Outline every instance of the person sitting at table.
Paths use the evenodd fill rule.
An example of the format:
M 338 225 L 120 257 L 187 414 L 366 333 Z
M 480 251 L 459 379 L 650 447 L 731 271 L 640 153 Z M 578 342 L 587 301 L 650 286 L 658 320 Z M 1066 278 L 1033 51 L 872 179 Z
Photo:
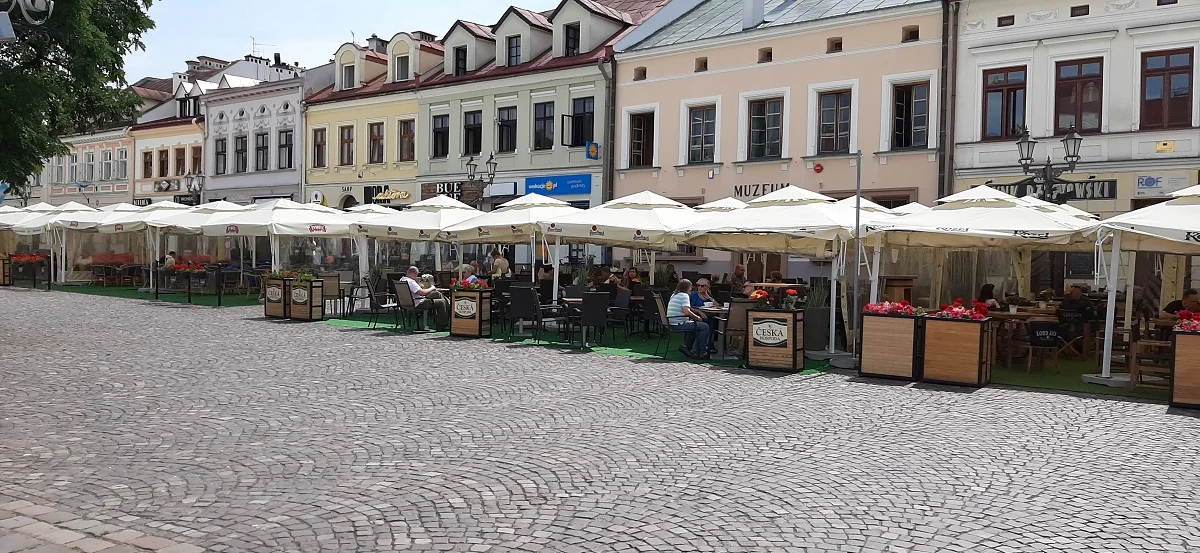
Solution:
M 737 291 L 743 289 L 747 281 L 745 273 L 745 266 L 742 264 L 736 264 L 733 270 L 733 274 L 730 278 L 730 289 L 737 293 Z
M 667 319 L 673 330 L 685 333 L 685 343 L 678 350 L 689 358 L 703 359 L 708 357 L 707 351 L 710 340 L 711 328 L 705 320 L 705 315 L 691 307 L 690 293 L 692 289 L 692 283 L 686 279 L 681 279 L 676 286 L 676 291 L 672 296 L 666 308 Z
M 690 295 L 691 305 L 694 307 L 703 307 L 708 305 L 720 307 L 720 303 L 715 300 L 711 293 L 711 285 L 709 279 L 701 278 L 695 282 L 694 288 Z
M 415 305 L 418 310 L 430 310 L 434 312 L 436 325 L 441 329 L 449 325 L 449 303 L 441 293 L 431 285 L 427 288 L 422 286 L 418 281 L 419 269 L 414 266 L 409 266 L 405 276 L 398 280 L 408 287 L 413 296 Z
M 994 298 L 995 285 L 989 283 L 983 285 L 977 298 L 976 301 L 983 303 L 990 309 L 999 309 L 1001 306 L 998 300 Z
M 641 280 L 638 269 L 635 267 L 630 267 L 625 273 L 619 284 L 619 287 L 626 290 L 632 290 L 635 283 L 641 284 Z
M 554 278 L 555 272 L 553 264 L 543 264 L 540 269 L 539 274 L 539 280 L 545 280 L 552 281 Z
M 1058 307 L 1060 321 L 1064 320 L 1073 321 L 1061 325 L 1064 332 L 1071 338 L 1084 335 L 1085 323 L 1095 318 L 1095 311 L 1092 302 L 1084 296 L 1081 285 L 1072 285 Z M 1065 317 L 1062 313 L 1068 313 Z
M 171 249 L 163 259 L 162 266 L 167 267 L 173 266 L 177 264 L 175 256 L 176 256 L 176 252 Z
M 1174 318 L 1181 310 L 1188 310 L 1194 312 L 1200 312 L 1200 293 L 1195 289 L 1186 289 L 1181 299 L 1170 302 L 1163 308 L 1160 314 L 1160 318 Z
M 473 265 L 467 265 L 463 267 L 463 282 L 470 284 L 475 284 L 480 280 L 476 275 L 477 268 Z
M 512 276 L 507 259 L 503 257 L 499 251 L 494 250 L 490 253 L 493 260 L 493 267 L 492 276 L 495 278 L 508 278 Z
M 667 285 L 676 284 L 680 281 L 674 265 L 672 264 L 666 264 L 667 278 Z
M 784 282 L 782 272 L 777 270 L 771 272 L 767 281 L 767 283 L 776 284 L 783 284 Z

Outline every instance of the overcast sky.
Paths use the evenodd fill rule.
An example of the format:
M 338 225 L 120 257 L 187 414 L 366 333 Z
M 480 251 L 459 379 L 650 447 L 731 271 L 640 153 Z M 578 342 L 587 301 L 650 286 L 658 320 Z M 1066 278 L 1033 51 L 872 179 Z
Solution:
M 313 67 L 327 62 L 339 46 L 355 37 L 360 45 L 373 33 L 387 39 L 397 32 L 423 30 L 441 37 L 458 18 L 491 25 L 497 21 L 510 4 L 499 0 L 156 0 L 149 12 L 157 27 L 144 36 L 146 51 L 133 52 L 126 60 L 126 72 L 129 83 L 146 76 L 169 77 L 171 72 L 185 70 L 184 61 L 204 55 L 226 60 L 235 60 L 251 53 L 251 37 L 263 44 L 258 53 L 269 58 L 278 51 L 287 63 L 299 62 L 302 66 Z M 557 6 L 559 0 L 519 0 L 519 6 L 536 11 L 550 10 Z

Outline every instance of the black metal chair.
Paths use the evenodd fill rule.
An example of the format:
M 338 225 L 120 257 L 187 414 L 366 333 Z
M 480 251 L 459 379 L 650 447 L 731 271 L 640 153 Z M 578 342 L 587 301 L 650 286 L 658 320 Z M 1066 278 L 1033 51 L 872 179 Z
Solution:
M 609 304 L 607 292 L 586 292 L 583 296 L 580 308 L 568 315 L 568 340 L 571 336 L 573 328 L 578 327 L 581 332 L 580 348 L 587 347 L 587 329 L 595 329 L 597 339 L 601 336 L 608 324 L 608 315 Z
M 1057 314 L 1062 342 L 1059 349 L 1060 353 L 1068 351 L 1077 356 L 1082 357 L 1086 323 L 1090 320 L 1087 313 L 1078 311 L 1058 309 Z
M 396 319 L 395 329 L 401 327 L 401 322 L 408 323 L 414 320 L 418 314 L 418 310 L 415 299 L 407 283 L 400 280 L 392 280 L 392 284 L 395 294 L 395 300 L 396 306 L 394 310 Z
M 1026 336 L 1014 338 L 1010 345 L 1027 349 L 1027 373 L 1031 371 L 1033 358 L 1036 353 L 1039 357 L 1039 364 L 1044 367 L 1044 357 L 1048 354 L 1052 357 L 1055 364 L 1055 371 L 1059 372 L 1058 354 L 1061 343 L 1061 338 L 1059 322 L 1053 319 L 1030 319 L 1027 323 L 1028 334 Z M 1010 348 L 1010 366 L 1012 351 Z
M 378 290 L 378 281 L 373 282 L 368 278 L 364 278 L 365 290 L 371 306 L 369 328 L 377 328 L 379 314 L 387 312 L 394 312 L 398 307 L 393 294 L 389 292 L 382 292 Z
M 684 316 L 668 317 L 665 303 L 660 295 L 655 295 L 654 299 L 655 305 L 655 309 L 660 327 L 661 339 L 656 345 L 655 354 L 657 354 L 660 346 L 665 345 L 664 356 L 670 351 L 670 337 L 672 333 L 687 334 L 691 330 L 678 330 L 674 328 L 674 324 L 686 322 L 688 318 Z
M 745 340 L 748 334 L 748 312 L 757 302 L 747 299 L 736 298 L 729 301 L 729 314 L 725 318 L 717 317 L 718 321 L 724 321 L 724 329 L 714 327 L 713 331 L 723 340 L 723 350 L 728 353 L 729 338 L 742 338 L 743 358 L 746 344 Z
M 584 287 L 579 285 L 571 285 L 566 287 L 564 297 L 569 298 L 582 298 L 584 291 Z
M 628 339 L 630 322 L 630 303 L 632 295 L 632 290 L 618 290 L 612 306 L 608 307 L 607 325 L 610 330 L 618 325 L 624 329 L 626 339 Z

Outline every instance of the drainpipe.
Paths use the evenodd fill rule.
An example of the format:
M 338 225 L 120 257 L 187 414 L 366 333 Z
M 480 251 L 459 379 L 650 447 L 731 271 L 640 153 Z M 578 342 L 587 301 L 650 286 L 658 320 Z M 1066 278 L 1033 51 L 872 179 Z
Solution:
M 957 94 L 957 73 L 956 69 L 957 57 L 959 5 L 958 0 L 944 0 L 942 5 L 943 13 L 940 96 L 941 105 L 939 110 L 940 128 L 938 143 L 939 169 L 938 182 L 938 198 L 951 194 L 954 175 L 954 106 Z
M 606 82 L 605 145 L 606 156 L 605 154 L 602 169 L 602 178 L 604 185 L 602 195 L 602 201 L 608 201 L 614 198 L 615 155 L 616 99 L 615 72 L 616 68 L 615 56 L 610 45 L 605 58 L 599 61 L 598 67 Z M 612 248 L 605 248 L 605 256 L 608 265 L 612 267 Z
M 616 114 L 616 95 L 615 78 L 616 62 L 610 48 L 608 55 L 598 63 L 598 67 L 606 83 L 605 146 L 606 154 L 602 170 L 604 185 L 602 201 L 607 201 L 613 199 L 614 189 L 613 177 L 615 172 L 615 136 Z

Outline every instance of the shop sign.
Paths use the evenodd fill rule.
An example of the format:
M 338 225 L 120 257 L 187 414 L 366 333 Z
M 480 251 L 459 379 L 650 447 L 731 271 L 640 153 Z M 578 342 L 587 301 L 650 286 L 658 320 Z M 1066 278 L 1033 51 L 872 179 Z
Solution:
M 199 195 L 174 195 L 173 201 L 180 204 L 190 206 L 194 206 L 199 205 Z
M 755 345 L 766 347 L 786 347 L 788 326 L 786 319 L 779 319 L 772 318 L 768 319 L 758 319 L 754 320 L 752 334 Z
M 476 299 L 469 297 L 458 297 L 454 303 L 454 313 L 456 318 L 471 319 L 475 318 L 478 309 Z
M 292 300 L 293 304 L 304 304 L 308 303 L 309 297 L 309 293 L 307 289 L 303 287 L 292 287 Z
M 531 177 L 525 178 L 525 194 L 536 193 L 547 196 L 564 195 L 590 194 L 592 187 L 592 174 L 578 174 L 576 175 L 568 175 Z
M 1052 184 L 1050 197 L 1060 197 L 1066 195 L 1068 200 L 1105 200 L 1117 198 L 1117 180 L 1091 180 L 1075 182 L 1061 182 Z M 1047 185 L 1032 183 L 1014 183 L 1010 184 L 990 185 L 997 190 L 1018 197 L 1033 196 L 1043 198 Z
M 143 207 L 151 205 L 152 199 L 150 198 L 135 198 L 131 204 L 138 207 Z
M 791 185 L 789 183 L 768 183 L 764 184 L 741 184 L 733 186 L 733 198 L 745 201 L 756 199 L 762 196 L 784 188 Z
M 1184 189 L 1191 185 L 1189 173 L 1163 173 L 1159 174 L 1139 174 L 1136 179 L 1135 197 L 1156 197 L 1167 196 L 1174 192 Z
M 477 202 L 483 197 L 484 185 L 482 181 L 462 181 L 458 182 L 444 182 L 422 183 L 421 192 L 422 199 L 428 199 L 440 195 L 447 196 L 465 203 L 470 204 Z

